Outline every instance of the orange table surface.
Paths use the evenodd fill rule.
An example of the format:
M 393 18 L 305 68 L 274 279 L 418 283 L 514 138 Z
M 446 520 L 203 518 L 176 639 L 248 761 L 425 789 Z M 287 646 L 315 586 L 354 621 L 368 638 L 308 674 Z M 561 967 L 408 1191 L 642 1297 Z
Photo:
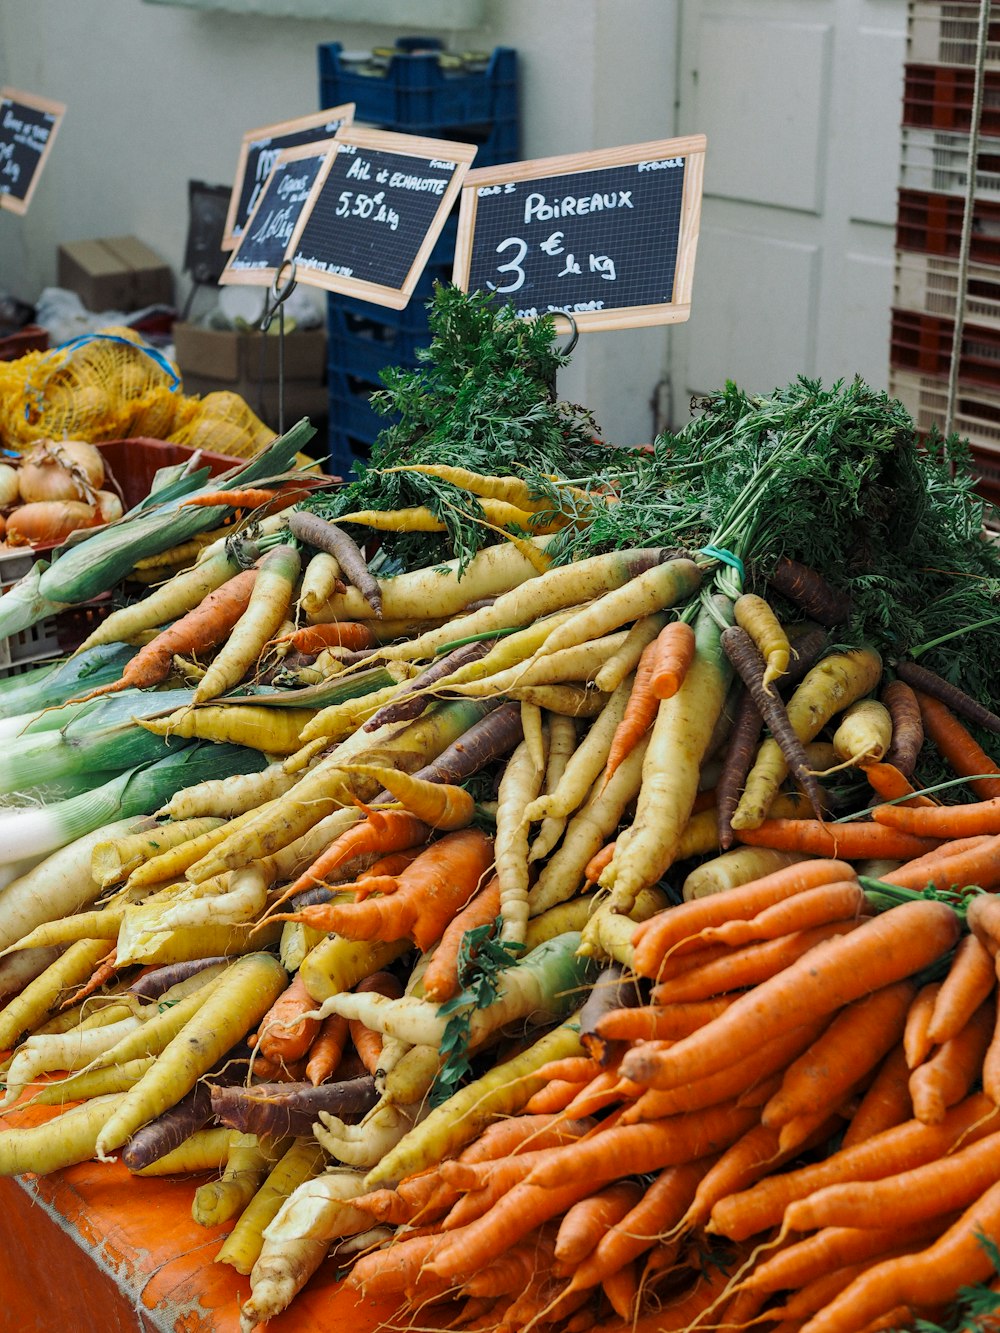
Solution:
M 195 1189 L 208 1176 L 179 1178 L 133 1177 L 120 1162 L 102 1163 L 90 1161 L 44 1177 L 25 1176 L 0 1180 L 0 1333 L 207 1333 L 239 1333 L 239 1304 L 250 1295 L 249 1278 L 213 1259 L 232 1224 L 206 1229 L 192 1221 L 191 1207 Z M 370 1333 L 392 1317 L 395 1305 L 367 1303 L 337 1281 L 333 1265 L 316 1273 L 286 1312 L 265 1325 L 269 1333 Z M 16 1118 L 22 1124 L 34 1120 L 30 1112 Z

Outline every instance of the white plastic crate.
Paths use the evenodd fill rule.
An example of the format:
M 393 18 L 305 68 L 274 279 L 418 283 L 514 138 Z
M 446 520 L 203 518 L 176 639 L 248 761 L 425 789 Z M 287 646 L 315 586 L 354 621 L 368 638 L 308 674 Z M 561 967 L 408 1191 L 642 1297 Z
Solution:
M 952 319 L 956 318 L 958 287 L 958 261 L 941 256 L 897 250 L 896 257 L 893 304 L 895 308 Z M 965 319 L 973 325 L 1000 329 L 1000 268 L 972 263 L 968 269 L 965 294 Z
M 1000 482 L 1000 392 L 992 395 L 980 385 L 970 386 L 960 384 L 957 398 L 954 430 L 974 446 L 997 452 L 996 482 Z M 920 433 L 928 431 L 933 427 L 943 430 L 948 394 L 948 385 L 946 379 L 894 369 L 890 370 L 889 393 L 904 403 Z
M 976 46 L 978 34 L 980 4 L 960 2 L 933 3 L 928 0 L 911 0 L 909 11 L 907 60 L 912 63 L 974 66 L 976 59 Z M 1000 69 L 1000 39 L 987 41 L 986 68 L 992 70 Z
M 903 127 L 900 184 L 901 188 L 965 197 L 968 180 L 969 135 L 938 130 Z M 983 137 L 979 140 L 976 171 L 976 196 L 981 199 L 1000 202 L 1000 139 Z
M 55 616 L 42 620 L 32 627 L 0 640 L 0 677 L 10 676 L 31 666 L 58 656 L 60 647 Z M 0 552 L 0 594 L 29 573 L 37 558 L 32 550 Z

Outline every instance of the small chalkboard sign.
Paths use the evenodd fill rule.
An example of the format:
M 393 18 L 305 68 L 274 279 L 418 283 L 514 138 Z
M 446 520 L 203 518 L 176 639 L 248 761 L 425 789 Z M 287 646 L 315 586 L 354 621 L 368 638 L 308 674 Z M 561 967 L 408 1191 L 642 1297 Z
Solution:
M 705 141 L 701 135 L 486 168 L 470 172 L 463 188 L 453 280 L 463 290 L 491 291 L 527 319 L 553 314 L 559 327 L 568 323 L 559 316 L 571 314 L 579 331 L 679 322 L 688 319 L 701 204 Z
M 231 193 L 222 244 L 223 249 L 230 250 L 235 248 L 280 153 L 285 150 L 331 139 L 341 127 L 352 123 L 355 109 L 355 103 L 345 103 L 311 115 L 281 122 L 249 131 L 243 136 L 234 185 Z
M 273 283 L 287 256 L 293 233 L 301 215 L 317 194 L 333 149 L 333 140 L 326 140 L 283 151 L 279 156 L 249 217 L 245 228 L 219 279 L 220 283 L 264 285 Z
M 334 137 L 334 150 L 315 200 L 302 213 L 290 250 L 297 278 L 301 282 L 396 309 L 405 308 L 456 199 L 476 149 L 474 145 L 347 126 Z
M 0 207 L 22 214 L 26 212 L 65 109 L 63 104 L 5 87 L 0 89 Z

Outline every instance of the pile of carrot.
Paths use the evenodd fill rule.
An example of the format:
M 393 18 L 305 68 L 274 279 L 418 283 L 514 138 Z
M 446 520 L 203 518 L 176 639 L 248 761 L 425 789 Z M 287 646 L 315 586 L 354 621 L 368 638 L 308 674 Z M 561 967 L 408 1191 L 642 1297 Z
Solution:
M 347 531 L 268 498 L 250 569 L 223 543 L 98 627 L 84 651 L 117 641 L 137 647 L 120 678 L 90 695 L 195 682 L 192 707 L 144 723 L 164 735 L 253 746 L 269 756 L 264 770 L 183 790 L 139 830 L 85 846 L 86 893 L 47 911 L 45 861 L 0 891 L 0 1030 L 7 1112 L 34 1100 L 61 1108 L 51 1128 L 0 1131 L 0 1173 L 43 1172 L 120 1153 L 133 1171 L 217 1171 L 195 1194 L 196 1219 L 233 1225 L 218 1257 L 251 1277 L 242 1326 L 251 1329 L 284 1311 L 332 1249 L 360 1294 L 398 1299 L 401 1321 L 501 1330 L 752 1328 L 844 1333 L 946 1321 L 962 1287 L 986 1288 L 996 1276 L 987 1237 L 1000 1225 L 995 1185 L 1000 1085 L 995 959 L 1000 941 L 1000 767 L 981 741 L 1000 721 L 916 662 L 886 663 L 870 645 L 841 649 L 811 615 L 783 622 L 763 594 L 721 590 L 714 555 L 639 548 L 553 565 L 543 525 L 524 524 L 472 560 L 378 579 Z M 440 469 L 441 479 L 531 515 L 523 482 Z M 917 773 L 928 744 L 963 786 L 921 791 Z M 807 603 L 823 580 L 794 569 L 782 596 Z M 837 800 L 847 772 L 852 809 Z

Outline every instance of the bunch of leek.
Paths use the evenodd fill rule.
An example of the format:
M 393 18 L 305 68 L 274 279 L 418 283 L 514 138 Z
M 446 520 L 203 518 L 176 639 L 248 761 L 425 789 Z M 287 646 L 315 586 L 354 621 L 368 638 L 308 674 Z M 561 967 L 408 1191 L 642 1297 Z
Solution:
M 0 597 L 0 638 L 16 633 L 69 606 L 83 604 L 113 587 L 142 557 L 157 554 L 219 525 L 228 511 L 225 506 L 182 506 L 183 501 L 209 491 L 253 486 L 285 473 L 316 431 L 304 418 L 244 467 L 209 481 L 207 468 L 175 480 L 117 522 L 86 535 L 83 539 L 58 553 L 51 564 L 38 560 L 31 572 Z

